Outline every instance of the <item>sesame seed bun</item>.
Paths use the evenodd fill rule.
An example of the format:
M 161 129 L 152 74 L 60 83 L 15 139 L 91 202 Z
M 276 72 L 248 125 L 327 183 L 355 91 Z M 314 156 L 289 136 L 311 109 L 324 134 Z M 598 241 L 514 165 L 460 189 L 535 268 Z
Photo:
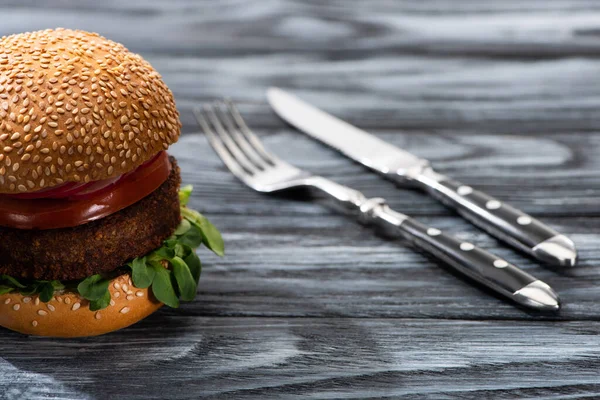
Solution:
M 25 334 L 41 336 L 62 337 L 80 337 L 100 335 L 121 329 L 140 321 L 160 308 L 163 304 L 156 300 L 148 289 L 139 289 L 132 286 L 130 274 L 124 274 L 110 281 L 109 289 L 111 296 L 111 305 L 101 311 L 90 311 L 88 301 L 80 297 L 77 293 L 69 292 L 57 294 L 47 303 L 40 302 L 37 295 L 31 296 L 25 296 L 18 293 L 5 294 L 0 296 L 0 326 Z
M 181 125 L 173 96 L 156 70 L 139 55 L 131 53 L 122 45 L 95 34 L 77 30 L 55 29 L 13 35 L 0 38 L 0 193 L 32 192 L 69 182 L 87 182 L 115 177 L 132 170 L 179 139 Z

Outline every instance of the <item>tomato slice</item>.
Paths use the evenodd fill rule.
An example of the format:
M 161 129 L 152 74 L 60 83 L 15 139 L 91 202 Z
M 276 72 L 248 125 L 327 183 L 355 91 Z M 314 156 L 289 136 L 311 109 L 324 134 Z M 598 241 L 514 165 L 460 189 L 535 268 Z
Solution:
M 5 195 L 0 195 L 0 226 L 22 229 L 52 229 L 76 226 L 105 217 L 133 204 L 150 194 L 166 181 L 171 171 L 171 164 L 166 152 L 162 151 L 155 157 L 132 172 L 119 177 L 85 184 L 75 183 L 68 183 L 59 187 L 33 193 L 39 198 L 27 198 Z M 56 196 L 65 198 L 53 198 Z

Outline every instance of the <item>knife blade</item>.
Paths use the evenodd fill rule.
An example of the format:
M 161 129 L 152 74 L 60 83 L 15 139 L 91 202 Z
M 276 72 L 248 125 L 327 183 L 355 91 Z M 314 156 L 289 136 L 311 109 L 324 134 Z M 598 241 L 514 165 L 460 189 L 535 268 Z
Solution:
M 275 112 L 283 119 L 301 131 L 337 150 L 348 157 L 400 183 L 412 183 L 456 211 L 466 219 L 503 241 L 541 261 L 557 266 L 574 266 L 577 259 L 577 252 L 574 244 L 570 239 L 525 213 L 482 192 L 434 171 L 429 162 L 384 141 L 325 112 L 278 88 L 269 88 L 267 92 L 268 101 Z
M 320 110 L 277 88 L 271 88 L 268 92 L 268 98 L 271 105 L 278 115 L 289 123 L 313 137 L 336 149 L 348 157 L 383 174 L 404 174 L 412 168 L 420 166 L 426 161 L 419 158 L 339 119 Z

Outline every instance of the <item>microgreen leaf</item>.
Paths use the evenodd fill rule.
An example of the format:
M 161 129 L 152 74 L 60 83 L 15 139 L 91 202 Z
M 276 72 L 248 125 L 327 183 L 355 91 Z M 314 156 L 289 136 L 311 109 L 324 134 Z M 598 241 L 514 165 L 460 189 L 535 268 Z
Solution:
M 189 221 L 188 220 L 184 218 L 181 222 L 179 226 L 177 228 L 174 233 L 174 235 L 179 236 L 180 236 L 186 233 L 191 227 L 191 225 Z
M 151 285 L 154 278 L 155 273 L 154 269 L 150 268 L 147 264 L 146 257 L 141 258 L 135 258 L 129 265 L 132 270 L 132 279 L 135 287 L 140 288 L 147 288 Z
M 191 273 L 194 278 L 195 282 L 198 283 L 200 278 L 201 272 L 201 263 L 199 258 L 195 252 L 191 251 L 187 256 L 183 258 L 184 262 L 186 263 L 189 268 Z
M 189 249 L 189 246 L 181 244 L 182 243 L 177 243 L 174 249 L 175 252 L 175 256 L 178 257 L 182 258 L 183 257 L 190 251 L 186 250 Z
M 191 272 L 187 264 L 179 257 L 174 257 L 173 259 L 169 260 L 173 271 L 174 276 L 176 280 L 179 291 L 180 296 L 183 301 L 189 301 L 193 300 L 196 294 L 197 285 Z
M 41 287 L 41 291 L 39 297 L 40 301 L 45 302 L 45 303 L 50 301 L 53 297 L 54 293 L 54 288 L 51 282 L 45 282 Z
M 111 298 L 110 293 L 108 290 L 102 295 L 102 297 L 96 300 L 91 300 L 90 303 L 89 307 L 91 311 L 95 311 L 103 309 L 109 306 Z
M 26 286 L 22 284 L 16 279 L 8 275 L 1 275 L 0 278 L 0 280 L 4 280 L 6 281 L 12 286 L 16 288 L 26 288 Z
M 202 222 L 203 244 L 212 251 L 216 254 L 220 256 L 224 256 L 224 242 L 220 233 L 214 225 L 203 216 L 202 217 Z
M 4 285 L 0 285 L 0 295 L 6 294 L 11 292 L 15 289 L 12 287 Z
M 61 281 L 57 280 L 52 280 L 51 283 L 55 291 L 58 290 L 64 290 L 65 288 L 65 286 Z
M 178 237 L 177 240 L 181 243 L 186 245 L 192 248 L 196 248 L 200 246 L 203 242 L 204 238 L 201 231 L 197 226 L 190 224 L 190 229 L 184 234 Z
M 192 193 L 193 187 L 192 185 L 187 185 L 185 186 L 180 188 L 179 193 L 179 197 L 180 203 L 182 206 L 186 206 Z
M 206 217 L 194 210 L 183 207 L 181 209 L 181 214 L 193 224 L 196 227 L 200 230 L 203 238 L 202 243 L 216 254 L 220 256 L 224 256 L 224 243 L 221 234 L 217 229 Z
M 80 282 L 77 288 L 80 295 L 90 301 L 99 300 L 103 298 L 108 290 L 109 281 L 98 274 L 89 277 Z
M 27 296 L 30 295 L 37 294 L 35 293 L 40 293 L 44 284 L 44 282 L 34 281 L 33 283 L 23 288 L 18 289 L 19 293 L 20 293 Z
M 174 239 L 169 239 L 163 242 L 163 247 L 168 247 L 166 248 L 170 249 L 174 250 L 177 244 L 178 244 L 178 240 L 176 238 Z
M 158 263 L 153 262 L 149 265 L 155 270 L 155 276 L 153 281 L 151 290 L 156 298 L 168 306 L 174 308 L 179 308 L 179 300 L 175 292 L 171 278 L 171 272 Z
M 167 246 L 163 246 L 158 249 L 154 251 L 150 254 L 149 259 L 153 261 L 158 261 L 166 259 L 169 259 L 175 256 L 175 252 L 174 249 L 166 247 Z

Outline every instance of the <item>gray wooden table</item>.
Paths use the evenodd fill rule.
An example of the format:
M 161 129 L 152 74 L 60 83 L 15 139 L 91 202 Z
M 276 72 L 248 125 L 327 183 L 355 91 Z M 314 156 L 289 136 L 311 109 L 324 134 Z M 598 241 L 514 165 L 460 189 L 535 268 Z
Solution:
M 225 235 L 228 255 L 222 260 L 203 251 L 204 268 L 198 299 L 177 309 L 164 309 L 129 329 L 101 337 L 76 340 L 35 339 L 0 329 L 0 399 L 48 399 L 343 398 L 383 397 L 440 398 L 583 398 L 600 397 L 600 251 L 600 82 L 600 5 L 596 0 L 412 1 L 219 1 L 51 1 L 2 1 L 0 35 L 59 26 L 98 31 L 148 58 L 174 92 L 182 115 L 185 133 L 173 150 L 184 170 L 184 180 L 196 186 L 191 204 L 209 216 Z M 488 248 L 543 279 L 560 292 L 565 306 L 557 316 L 540 315 L 517 308 L 455 276 L 402 243 L 373 235 L 371 230 L 301 197 L 271 198 L 255 194 L 238 183 L 222 166 L 193 122 L 192 106 L 223 96 L 231 96 L 270 149 L 300 166 L 388 200 L 392 207 Z M 553 271 L 503 246 L 421 193 L 399 189 L 286 126 L 269 110 L 263 93 L 270 84 L 284 87 L 391 142 L 432 160 L 438 169 L 533 214 L 574 239 L 580 250 L 580 266 L 568 271 Z

